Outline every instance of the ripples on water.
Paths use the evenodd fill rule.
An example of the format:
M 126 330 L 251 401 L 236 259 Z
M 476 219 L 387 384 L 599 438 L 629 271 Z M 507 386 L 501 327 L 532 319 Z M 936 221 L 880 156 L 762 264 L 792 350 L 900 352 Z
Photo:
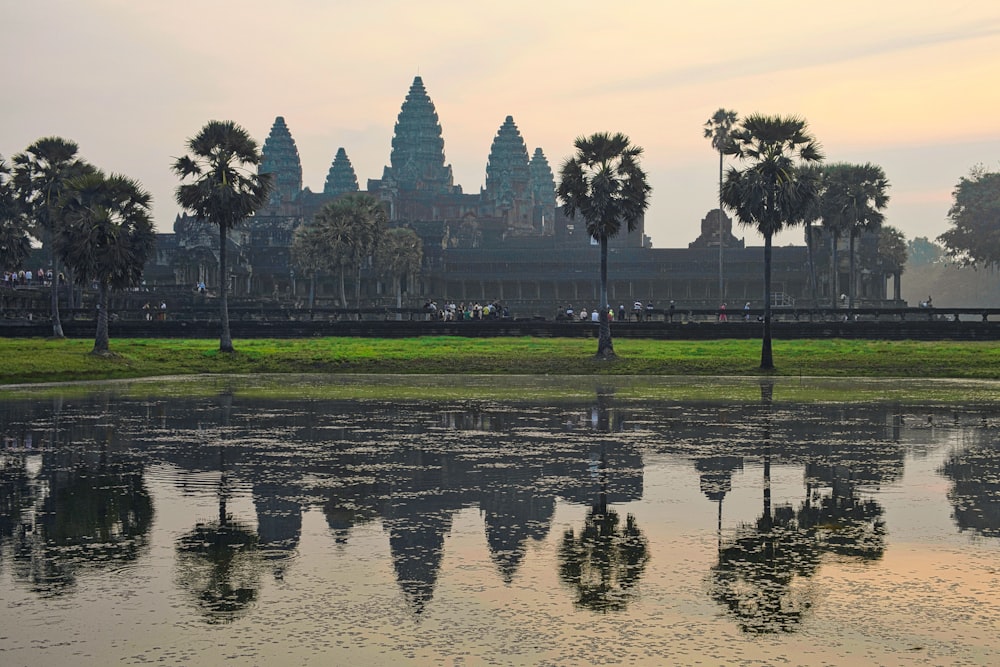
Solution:
M 725 400 L 666 399 L 667 387 L 636 388 L 580 378 L 531 381 L 482 398 L 493 379 L 468 378 L 471 399 L 321 398 L 322 381 L 312 378 L 275 399 L 252 384 L 214 388 L 190 381 L 151 390 L 140 383 L 96 386 L 93 391 L 10 399 L 0 404 L 0 633 L 1 664 L 223 664 L 596 664 L 768 663 L 989 664 L 997 650 L 1000 514 L 1000 455 L 995 438 L 1000 412 L 990 404 L 797 401 L 782 386 L 716 387 Z M 356 379 L 359 396 L 385 393 Z M 698 380 L 699 394 L 713 390 L 710 381 Z

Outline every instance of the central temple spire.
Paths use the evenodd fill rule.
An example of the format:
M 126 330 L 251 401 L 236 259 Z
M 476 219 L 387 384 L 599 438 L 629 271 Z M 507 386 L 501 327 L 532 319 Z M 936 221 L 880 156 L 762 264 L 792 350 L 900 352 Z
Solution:
M 455 191 L 451 166 L 445 164 L 442 130 L 435 108 L 425 89 L 421 76 L 416 76 L 403 103 L 395 126 L 390 160 L 391 166 L 385 168 L 383 181 L 392 181 L 399 190 L 408 191 L 416 190 L 449 195 Z
M 259 167 L 259 173 L 274 173 L 274 183 L 269 197 L 271 206 L 284 202 L 290 202 L 296 199 L 302 189 L 302 169 L 299 154 L 294 140 L 282 116 L 277 116 L 262 149 L 262 161 Z

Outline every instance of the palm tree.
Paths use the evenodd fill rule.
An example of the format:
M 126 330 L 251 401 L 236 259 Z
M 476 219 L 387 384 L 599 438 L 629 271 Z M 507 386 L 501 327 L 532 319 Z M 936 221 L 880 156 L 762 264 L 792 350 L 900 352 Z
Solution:
M 221 324 L 220 352 L 234 352 L 229 323 L 228 302 L 227 232 L 266 204 L 273 178 L 273 174 L 256 174 L 248 168 L 258 165 L 262 159 L 258 146 L 245 129 L 232 121 L 211 121 L 186 143 L 190 154 L 176 159 L 171 168 L 181 181 L 192 178 L 193 182 L 183 183 L 177 187 L 175 200 L 184 209 L 191 212 L 198 221 L 206 221 L 219 227 L 219 288 Z
M 724 150 L 730 140 L 730 134 L 738 119 L 738 115 L 735 111 L 719 108 L 704 125 L 704 137 L 710 139 L 712 147 L 719 153 L 719 298 L 725 301 L 724 286 L 723 258 L 724 248 L 724 231 L 723 226 L 724 218 L 722 198 L 724 159 Z
M 95 282 L 98 286 L 98 303 L 97 326 L 92 354 L 107 354 L 109 350 L 108 311 L 110 290 L 136 286 L 140 283 L 145 264 L 155 250 L 155 233 L 150 214 L 152 197 L 138 182 L 121 175 L 107 176 L 97 170 L 68 181 L 60 203 L 63 213 L 63 222 L 55 239 L 56 249 L 80 285 Z
M 94 170 L 91 166 L 77 158 L 78 146 L 75 142 L 57 137 L 46 137 L 37 140 L 24 151 L 13 157 L 14 170 L 13 181 L 19 200 L 27 214 L 33 221 L 36 235 L 47 248 L 54 278 L 51 289 L 51 314 L 54 338 L 64 338 L 59 312 L 58 293 L 61 280 L 57 254 L 53 242 L 61 223 L 61 214 L 59 202 L 68 180 Z
M 824 186 L 820 207 L 824 222 L 829 221 L 832 230 L 849 233 L 849 267 L 848 308 L 853 309 L 856 290 L 855 261 L 855 240 L 862 232 L 877 230 L 884 220 L 883 209 L 887 206 L 889 199 L 887 192 L 889 184 L 881 167 L 870 163 L 858 164 L 836 163 L 824 167 Z
M 364 265 L 373 259 L 379 244 L 387 218 L 384 207 L 374 196 L 364 193 L 350 193 L 338 199 L 345 208 L 354 227 L 353 260 L 353 264 L 357 272 L 355 286 L 356 308 L 361 309 L 361 272 Z
M 0 155 L 0 263 L 5 268 L 19 268 L 30 253 L 30 239 L 16 196 L 15 188 L 11 179 L 10 169 L 5 160 Z
M 422 262 L 423 254 L 422 241 L 413 229 L 402 227 L 395 227 L 387 231 L 378 247 L 376 254 L 376 266 L 379 273 L 391 279 L 396 297 L 396 306 L 398 312 L 402 307 L 402 278 L 419 272 Z M 401 313 L 397 312 L 397 319 L 401 319 Z
M 805 236 L 807 251 L 807 260 L 809 269 L 810 291 L 813 308 L 818 308 L 817 282 L 815 262 L 816 249 L 814 243 L 814 223 L 821 219 L 820 202 L 822 197 L 823 179 L 822 168 L 817 165 L 801 166 L 801 170 L 810 172 L 808 178 L 817 180 L 819 184 L 819 196 L 805 209 L 802 221 L 805 227 Z
M 299 226 L 295 230 L 290 250 L 292 259 L 296 266 L 306 271 L 310 278 L 309 298 L 308 303 L 310 310 L 314 307 L 316 279 L 319 271 L 329 268 L 329 258 L 322 250 L 320 234 L 320 229 L 314 219 Z
M 893 276 L 894 282 L 894 299 L 900 299 L 900 289 L 901 275 L 905 268 L 908 258 L 907 241 L 902 232 L 895 227 L 883 225 L 879 231 L 877 254 L 877 262 L 884 270 Z
M 360 308 L 360 275 L 363 262 L 374 253 L 386 218 L 384 209 L 377 199 L 367 194 L 348 194 L 328 203 L 317 213 L 313 222 L 319 252 L 327 258 L 328 266 L 339 270 L 339 287 L 341 307 L 346 307 L 345 275 L 348 268 L 357 269 L 356 291 L 357 307 Z
M 604 359 L 615 358 L 608 315 L 607 272 L 608 240 L 616 236 L 624 223 L 629 232 L 635 230 L 647 207 L 651 188 L 638 162 L 643 151 L 641 147 L 632 145 L 630 139 L 622 133 L 611 134 L 603 132 L 575 139 L 576 156 L 566 159 L 561 168 L 557 195 L 562 202 L 563 211 L 572 220 L 578 213 L 585 219 L 588 234 L 600 243 L 600 324 L 597 357 Z
M 747 164 L 742 170 L 732 167 L 728 170 L 723 187 L 723 202 L 735 211 L 742 225 L 755 227 L 764 237 L 764 306 L 761 369 L 774 369 L 771 334 L 771 294 L 772 236 L 787 225 L 802 222 L 809 207 L 817 196 L 819 184 L 813 172 L 799 168 L 807 164 L 820 162 L 823 157 L 816 141 L 808 131 L 806 121 L 799 118 L 753 114 L 745 119 L 731 134 L 731 142 L 724 150 Z

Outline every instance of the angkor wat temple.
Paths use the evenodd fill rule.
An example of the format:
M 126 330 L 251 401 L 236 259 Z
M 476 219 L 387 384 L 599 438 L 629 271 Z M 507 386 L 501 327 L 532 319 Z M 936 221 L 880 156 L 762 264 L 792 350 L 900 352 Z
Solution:
M 413 228 L 423 240 L 424 257 L 421 272 L 406 281 L 403 304 L 412 308 L 429 301 L 501 301 L 519 316 L 538 315 L 550 317 L 568 305 L 596 307 L 599 293 L 599 253 L 580 220 L 567 219 L 556 203 L 554 173 L 541 147 L 530 153 L 512 116 L 506 116 L 493 141 L 487 161 L 485 184 L 478 193 L 465 193 L 446 164 L 442 128 L 421 77 L 416 76 L 396 118 L 389 163 L 379 179 L 368 179 L 366 191 L 384 203 L 390 224 Z M 654 249 L 641 220 L 635 233 L 623 233 L 609 243 L 609 297 L 613 305 L 655 301 L 657 307 L 673 299 L 679 306 L 716 307 L 724 298 L 736 306 L 750 300 L 758 308 L 763 298 L 763 247 L 748 247 L 732 233 L 732 220 L 715 208 L 701 221 L 701 234 L 685 248 Z M 339 195 L 359 191 L 358 180 L 344 147 L 336 151 L 321 194 L 302 187 L 302 168 L 296 144 L 283 117 L 278 116 L 264 144 L 261 172 L 276 175 L 269 205 L 229 234 L 230 284 L 233 296 L 301 303 L 308 291 L 306 276 L 289 259 L 294 229 Z M 218 280 L 218 235 L 215 227 L 178 214 L 172 234 L 159 234 L 156 257 L 145 273 L 151 286 L 192 286 L 204 281 L 210 292 Z M 859 238 L 859 282 L 855 304 L 899 305 L 899 267 L 881 267 L 877 260 L 875 234 Z M 806 246 L 774 247 L 773 288 L 776 305 L 812 305 Z M 362 270 L 346 294 L 360 293 L 361 306 L 395 305 L 395 297 L 371 270 Z M 817 294 L 822 305 L 836 297 L 830 274 L 829 240 L 817 234 Z M 355 306 L 338 303 L 333 276 L 325 276 L 317 285 L 317 306 Z M 724 295 L 719 292 L 719 243 L 724 249 Z M 847 254 L 844 240 L 840 285 L 847 285 Z M 889 278 L 895 278 L 891 298 L 887 295 Z

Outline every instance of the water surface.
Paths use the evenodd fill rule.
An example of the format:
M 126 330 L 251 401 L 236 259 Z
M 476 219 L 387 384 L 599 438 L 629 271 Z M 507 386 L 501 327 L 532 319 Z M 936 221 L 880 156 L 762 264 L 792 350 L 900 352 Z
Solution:
M 642 378 L 284 378 L 141 381 L 9 389 L 0 403 L 0 665 L 215 664 L 279 665 L 486 664 L 994 664 L 1000 647 L 1000 467 L 998 386 L 990 383 Z

